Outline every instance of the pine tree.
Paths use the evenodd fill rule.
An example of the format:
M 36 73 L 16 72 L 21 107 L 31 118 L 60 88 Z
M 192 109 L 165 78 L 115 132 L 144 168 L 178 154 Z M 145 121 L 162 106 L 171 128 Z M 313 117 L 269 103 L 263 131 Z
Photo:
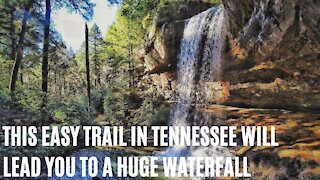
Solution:
M 91 104 L 91 89 L 90 74 L 90 70 L 89 53 L 89 32 L 88 27 L 86 22 L 85 25 L 85 42 L 86 58 L 86 69 L 87 85 L 87 92 L 89 107 Z
M 101 59 L 99 58 L 100 54 L 100 50 L 103 39 L 102 38 L 101 32 L 97 24 L 94 24 L 91 29 L 90 32 L 90 36 L 89 40 L 93 47 L 93 53 L 94 71 L 94 83 L 95 87 L 99 86 L 101 85 L 100 64 Z

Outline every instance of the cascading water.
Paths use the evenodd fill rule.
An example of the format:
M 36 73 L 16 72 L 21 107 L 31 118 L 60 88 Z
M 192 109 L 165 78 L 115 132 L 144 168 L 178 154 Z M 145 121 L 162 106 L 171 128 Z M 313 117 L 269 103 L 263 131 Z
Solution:
M 221 59 L 221 53 L 223 45 L 223 37 L 224 22 L 223 24 L 224 17 L 222 8 L 215 8 L 215 7 L 197 15 L 186 21 L 183 39 L 182 39 L 178 65 L 178 76 L 177 93 L 179 97 L 179 101 L 187 104 L 196 103 L 196 104 L 205 103 L 206 98 L 204 85 L 205 86 L 207 82 L 212 82 L 218 79 L 220 59 Z
M 203 106 L 207 101 L 210 95 L 206 87 L 208 83 L 219 80 L 219 76 L 220 62 L 224 45 L 224 18 L 223 9 L 220 7 L 214 7 L 187 20 L 186 19 L 183 39 L 182 39 L 178 65 L 177 78 L 177 90 L 178 102 L 171 112 L 171 117 L 170 121 L 172 126 L 190 126 L 194 125 L 203 126 L 217 125 L 217 119 L 213 119 L 207 114 L 202 111 L 198 106 Z M 167 149 L 166 156 L 231 156 L 230 152 L 220 147 L 175 147 Z

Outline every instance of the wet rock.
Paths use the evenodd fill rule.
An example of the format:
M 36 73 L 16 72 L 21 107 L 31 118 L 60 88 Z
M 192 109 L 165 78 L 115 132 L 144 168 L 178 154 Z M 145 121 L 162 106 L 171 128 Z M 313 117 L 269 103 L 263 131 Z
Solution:
M 145 64 L 145 72 L 153 74 L 153 73 L 174 72 L 176 68 L 177 60 L 178 55 L 180 51 L 180 43 L 183 36 L 185 21 L 187 19 L 210 8 L 212 5 L 205 1 L 201 1 L 189 0 L 184 3 L 174 2 L 176 1 L 169 2 L 162 7 L 155 18 L 153 26 L 149 30 L 144 47 L 144 54 L 140 58 L 144 60 Z
M 176 74 L 174 73 L 165 72 L 165 73 L 158 74 L 154 74 L 150 75 L 152 79 L 152 84 L 156 86 L 157 91 L 161 93 L 165 99 L 169 100 L 173 100 L 173 93 L 176 89 Z
M 209 101 L 220 102 L 221 102 L 229 98 L 230 94 L 230 85 L 228 83 L 222 82 L 213 82 L 211 83 L 207 83 L 206 86 L 206 92 L 209 92 L 208 96 L 207 94 L 207 99 L 209 99 Z

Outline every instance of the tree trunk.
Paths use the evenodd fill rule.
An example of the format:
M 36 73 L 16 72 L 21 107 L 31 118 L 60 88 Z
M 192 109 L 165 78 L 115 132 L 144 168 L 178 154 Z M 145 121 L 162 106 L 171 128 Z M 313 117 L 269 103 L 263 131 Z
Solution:
M 89 32 L 88 27 L 86 22 L 85 27 L 85 42 L 86 48 L 85 46 L 86 50 L 86 69 L 87 85 L 87 92 L 89 107 L 91 104 L 91 90 L 90 75 L 90 71 L 89 54 Z
M 46 12 L 44 26 L 44 36 L 43 53 L 42 72 L 42 91 L 43 93 L 47 93 L 48 91 L 48 65 L 49 47 L 50 25 L 51 19 L 50 21 L 51 15 L 51 4 L 50 0 L 46 0 Z
M 99 80 L 98 75 L 99 77 L 98 73 L 99 74 L 98 70 L 98 66 L 97 53 L 97 43 L 95 38 L 94 47 L 94 69 L 95 73 L 94 71 L 95 75 L 95 88 L 97 87 Z
M 23 57 L 24 43 L 25 35 L 27 31 L 27 20 L 28 22 L 30 8 L 32 7 L 33 3 L 33 1 L 29 1 L 31 2 L 25 6 L 25 11 L 23 16 L 21 30 L 19 36 L 19 41 L 17 51 L 17 55 L 15 59 L 15 63 L 12 72 L 10 84 L 10 91 L 13 92 L 15 91 L 17 79 L 18 79 L 18 75 L 21 62 Z
M 16 45 L 15 30 L 14 18 L 15 8 L 13 8 L 10 13 L 10 30 L 11 46 L 11 54 L 10 56 L 12 60 L 15 60 L 16 54 Z
M 24 69 L 23 64 L 21 64 L 20 67 L 20 81 L 23 86 L 24 82 L 23 73 L 23 67 Z
M 42 72 L 42 90 L 44 97 L 43 96 L 42 108 L 46 107 L 47 102 L 48 84 L 48 65 L 49 47 L 49 42 L 51 18 L 51 4 L 50 0 L 46 0 L 46 10 L 44 26 L 44 34 L 43 53 Z
M 129 88 L 133 88 L 134 86 L 134 65 L 132 56 L 133 56 L 132 46 L 130 46 L 128 47 L 129 57 Z
M 54 89 L 55 95 L 59 94 L 56 92 L 58 91 L 57 88 L 57 73 L 55 69 L 54 74 Z

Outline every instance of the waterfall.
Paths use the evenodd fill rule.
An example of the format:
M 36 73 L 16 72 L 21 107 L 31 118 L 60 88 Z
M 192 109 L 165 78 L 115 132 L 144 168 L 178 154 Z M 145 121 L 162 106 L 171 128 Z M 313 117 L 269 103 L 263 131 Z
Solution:
M 219 7 L 214 7 L 187 20 L 186 19 L 183 38 L 181 42 L 180 54 L 178 58 L 177 73 L 177 90 L 178 102 L 171 112 L 170 124 L 174 126 L 190 126 L 195 125 L 204 126 L 216 125 L 218 119 L 212 120 L 212 117 L 201 110 L 198 106 L 198 104 L 205 104 L 210 94 L 206 87 L 208 83 L 220 80 L 219 79 L 219 73 L 221 56 L 225 46 L 224 41 L 225 37 L 224 30 L 224 19 L 223 8 Z M 174 147 L 168 149 L 164 155 L 171 156 L 230 156 L 231 154 L 223 148 L 219 147 L 200 147 L 196 148 L 192 147 Z
M 205 91 L 207 82 L 212 82 L 218 79 L 219 73 L 219 67 L 221 56 L 221 52 L 224 46 L 223 41 L 224 18 L 223 9 L 214 7 L 193 17 L 186 22 L 183 38 L 181 43 L 180 54 L 178 58 L 178 70 L 177 74 L 178 78 L 177 87 L 177 93 L 179 97 L 179 101 L 187 104 L 196 103 L 204 103 L 206 99 Z

